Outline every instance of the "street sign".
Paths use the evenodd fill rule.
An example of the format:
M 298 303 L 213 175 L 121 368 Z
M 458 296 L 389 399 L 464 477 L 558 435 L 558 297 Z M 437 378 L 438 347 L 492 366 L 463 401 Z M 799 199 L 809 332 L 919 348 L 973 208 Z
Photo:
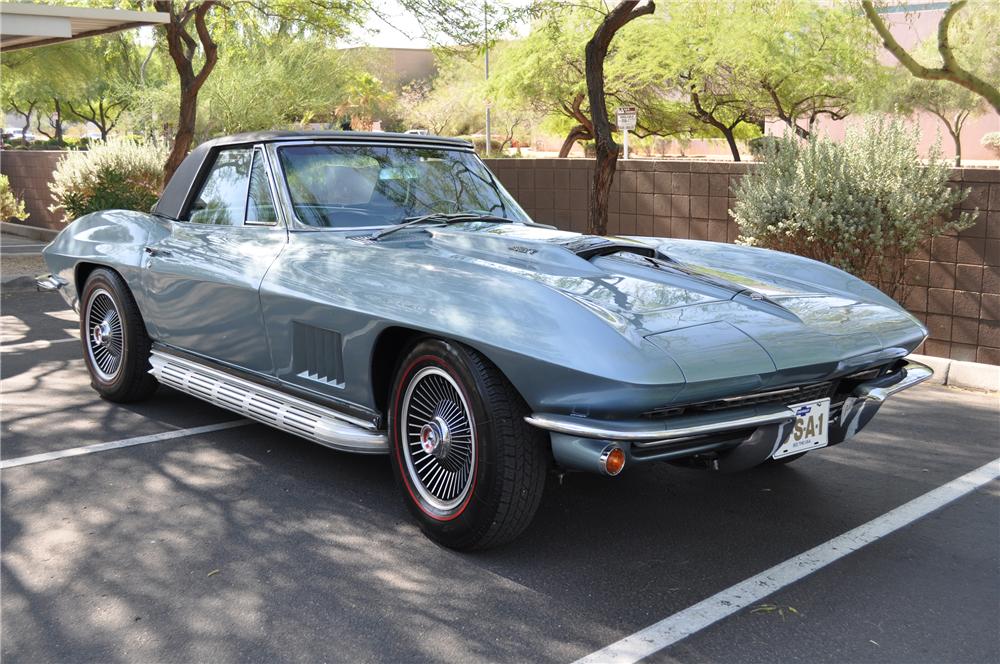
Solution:
M 616 123 L 619 130 L 622 134 L 623 142 L 623 159 L 627 160 L 629 151 L 628 148 L 628 132 L 635 129 L 637 120 L 637 108 L 629 106 L 627 107 L 619 107 L 616 111 Z
M 632 130 L 636 128 L 637 114 L 637 109 L 634 107 L 619 107 L 616 111 L 616 123 L 620 131 Z

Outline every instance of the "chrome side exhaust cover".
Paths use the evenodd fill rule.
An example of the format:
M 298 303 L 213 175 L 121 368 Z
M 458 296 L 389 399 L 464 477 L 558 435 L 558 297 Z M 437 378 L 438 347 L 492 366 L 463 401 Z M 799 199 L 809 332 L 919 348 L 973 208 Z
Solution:
M 218 406 L 235 412 L 257 421 L 334 449 L 359 453 L 382 454 L 389 452 L 387 437 L 369 424 L 327 408 L 176 356 L 153 350 L 150 357 L 151 373 L 161 383 Z

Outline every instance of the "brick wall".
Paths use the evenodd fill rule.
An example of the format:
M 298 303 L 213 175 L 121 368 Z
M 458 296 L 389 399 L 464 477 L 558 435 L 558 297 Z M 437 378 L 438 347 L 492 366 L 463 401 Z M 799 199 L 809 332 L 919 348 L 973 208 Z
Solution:
M 920 353 L 1000 365 L 1000 169 L 965 168 L 952 170 L 952 181 L 972 191 L 962 207 L 981 211 L 976 225 L 960 234 L 938 238 L 909 262 L 907 280 L 911 288 L 905 306 L 928 327 L 930 334 Z M 734 242 L 739 230 L 727 212 L 735 205 L 731 189 L 750 166 L 731 161 L 641 160 L 620 161 L 609 204 L 609 233 Z M 570 230 L 584 232 L 594 163 L 588 159 L 495 159 L 486 161 L 502 182 L 535 220 Z
M 62 227 L 61 213 L 53 213 L 48 210 L 49 206 L 54 204 L 48 186 L 53 171 L 63 151 L 2 150 L 0 154 L 0 172 L 9 178 L 12 191 L 24 201 L 26 210 L 30 214 L 27 224 L 44 228 L 57 229 Z

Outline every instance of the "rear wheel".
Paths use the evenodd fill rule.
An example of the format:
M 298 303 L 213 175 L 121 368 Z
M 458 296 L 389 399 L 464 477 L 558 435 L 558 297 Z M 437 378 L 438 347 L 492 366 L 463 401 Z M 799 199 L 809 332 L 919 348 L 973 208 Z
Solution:
M 389 428 L 393 446 L 392 459 L 395 476 L 403 488 L 404 500 L 425 533 L 440 544 L 457 549 L 489 548 L 512 540 L 530 524 L 542 496 L 547 468 L 544 434 L 523 421 L 529 410 L 516 390 L 497 369 L 479 354 L 460 345 L 440 340 L 426 340 L 417 344 L 402 362 L 397 373 L 390 402 Z
M 80 330 L 86 364 L 91 376 L 91 384 L 104 398 L 117 402 L 133 402 L 146 398 L 155 391 L 158 382 L 148 373 L 151 343 L 134 299 L 123 279 L 115 272 L 101 268 L 91 273 L 84 286 L 81 298 Z

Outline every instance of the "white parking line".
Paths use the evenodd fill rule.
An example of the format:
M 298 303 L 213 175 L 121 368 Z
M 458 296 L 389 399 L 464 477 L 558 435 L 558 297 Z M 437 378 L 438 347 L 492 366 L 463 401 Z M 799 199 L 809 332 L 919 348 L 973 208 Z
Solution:
M 47 348 L 55 344 L 71 342 L 80 342 L 78 337 L 52 340 L 41 340 L 12 344 L 4 344 L 0 345 L 0 352 L 10 352 L 24 350 L 39 350 Z
M 933 512 L 1000 477 L 1000 457 L 975 470 L 921 496 L 825 543 L 796 556 L 600 650 L 577 660 L 576 664 L 632 664 L 702 630 L 855 551 Z
M 91 454 L 97 452 L 174 439 L 244 426 L 252 423 L 252 421 L 243 419 L 233 421 L 185 429 L 181 429 L 109 442 L 44 453 L 0 461 L 0 469 L 4 469 L 70 457 Z

